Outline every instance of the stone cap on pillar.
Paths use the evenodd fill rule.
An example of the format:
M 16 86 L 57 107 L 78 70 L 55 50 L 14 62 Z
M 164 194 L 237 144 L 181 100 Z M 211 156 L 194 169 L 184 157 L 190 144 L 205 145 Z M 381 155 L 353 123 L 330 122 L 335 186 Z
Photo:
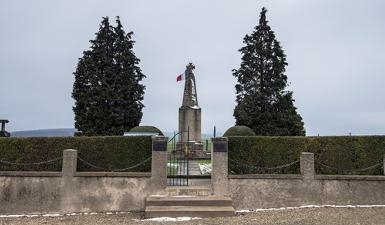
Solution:
M 65 149 L 64 152 L 77 152 L 77 150 L 75 149 Z

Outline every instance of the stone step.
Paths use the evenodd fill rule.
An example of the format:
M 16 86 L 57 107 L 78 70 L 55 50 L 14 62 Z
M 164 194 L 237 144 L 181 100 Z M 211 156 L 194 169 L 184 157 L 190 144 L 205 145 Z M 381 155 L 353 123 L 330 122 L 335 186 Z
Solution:
M 173 187 L 168 187 L 166 188 L 166 192 L 168 196 L 206 196 L 211 195 L 212 192 L 210 187 L 204 186 L 182 186 L 176 187 L 178 186 L 171 186 Z
M 231 206 L 147 206 L 145 212 L 146 218 L 161 217 L 184 217 L 182 216 L 191 217 L 216 217 L 235 216 L 235 209 Z
M 157 196 L 153 195 L 155 196 L 149 196 L 146 200 L 146 206 L 232 206 L 232 199 L 228 197 L 220 196 Z
M 232 205 L 232 200 L 230 197 L 210 195 L 211 196 L 193 196 L 189 195 L 183 196 L 179 195 L 175 196 L 161 195 L 154 195 L 147 197 L 146 202 L 145 216 L 148 218 L 153 217 L 180 217 L 184 216 L 197 217 L 212 217 L 233 216 L 235 215 L 235 211 Z M 189 190 L 186 187 L 181 189 Z

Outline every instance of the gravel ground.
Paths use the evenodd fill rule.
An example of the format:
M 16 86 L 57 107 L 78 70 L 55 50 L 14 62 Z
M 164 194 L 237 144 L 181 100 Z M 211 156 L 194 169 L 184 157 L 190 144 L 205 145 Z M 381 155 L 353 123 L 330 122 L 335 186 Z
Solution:
M 18 218 L 0 218 L 0 224 L 21 224 L 25 225 L 56 224 L 108 225 L 126 224 L 143 225 L 180 224 L 187 225 L 205 225 L 242 224 L 281 225 L 385 225 L 385 208 L 309 208 L 305 209 L 299 209 L 279 211 L 253 212 L 233 217 L 221 218 L 211 218 L 174 222 L 159 222 L 142 220 L 142 213 L 115 214 L 111 215 L 103 214 L 72 216 L 48 217 Z

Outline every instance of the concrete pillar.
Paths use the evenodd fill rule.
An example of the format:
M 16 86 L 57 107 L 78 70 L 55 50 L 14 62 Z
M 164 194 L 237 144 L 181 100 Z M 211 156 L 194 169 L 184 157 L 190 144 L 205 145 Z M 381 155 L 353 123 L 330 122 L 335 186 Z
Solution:
M 152 184 L 156 187 L 161 190 L 166 188 L 167 186 L 167 147 L 168 139 L 167 137 L 159 136 L 153 136 L 152 139 L 152 165 L 151 170 L 152 174 L 151 178 L 152 180 Z
M 302 152 L 300 158 L 300 167 L 301 173 L 305 180 L 306 179 L 314 179 L 315 172 L 314 161 L 314 154 L 309 152 Z
M 79 191 L 75 189 L 74 180 L 74 176 L 76 172 L 77 166 L 77 150 L 72 149 L 68 149 L 63 151 L 62 173 L 61 188 L 61 210 L 63 213 L 67 213 L 77 211 L 79 210 L 75 208 L 75 202 L 77 201 L 76 194 Z
M 385 155 L 384 153 L 383 160 L 383 172 L 385 176 Z
M 63 158 L 62 169 L 62 173 L 64 177 L 71 177 L 75 175 L 77 167 L 77 150 L 72 149 L 68 149 L 63 151 Z
M 227 138 L 223 137 L 219 137 L 215 138 L 212 138 L 212 159 L 211 157 L 212 165 L 212 171 L 211 178 L 213 191 L 215 195 L 219 195 L 228 196 L 229 191 L 228 190 L 228 142 Z

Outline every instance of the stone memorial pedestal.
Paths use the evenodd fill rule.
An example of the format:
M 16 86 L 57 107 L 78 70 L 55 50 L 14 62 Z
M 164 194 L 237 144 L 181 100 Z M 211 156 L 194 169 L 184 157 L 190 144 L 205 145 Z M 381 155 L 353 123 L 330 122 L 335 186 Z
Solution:
M 182 153 L 186 156 L 188 155 L 190 159 L 210 159 L 211 155 L 207 152 L 205 151 L 203 147 L 203 143 L 199 142 L 191 141 L 187 142 L 177 142 L 176 147 L 176 151 L 180 153 L 178 154 L 182 154 Z
M 211 158 L 203 149 L 203 144 L 201 141 L 201 109 L 198 104 L 195 77 L 193 70 L 196 67 L 191 63 L 189 63 L 186 68 L 185 75 L 185 83 L 183 99 L 182 105 L 179 109 L 179 142 L 177 143 L 176 150 L 180 152 L 189 150 L 188 155 L 191 158 Z

